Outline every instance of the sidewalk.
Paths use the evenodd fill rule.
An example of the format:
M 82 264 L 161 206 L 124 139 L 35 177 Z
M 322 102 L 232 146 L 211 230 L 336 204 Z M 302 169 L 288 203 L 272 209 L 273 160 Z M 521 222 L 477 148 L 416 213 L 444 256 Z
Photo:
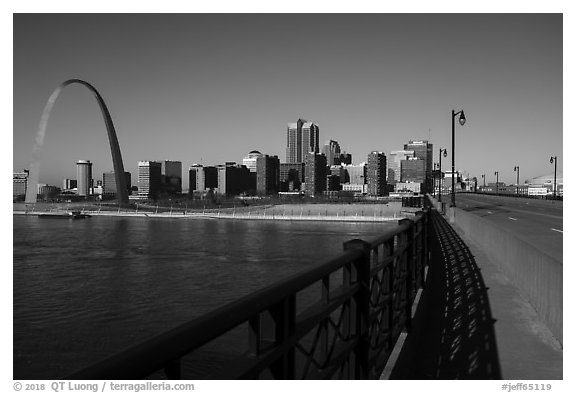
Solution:
M 431 215 L 433 230 L 429 233 L 431 258 L 426 285 L 414 317 L 412 330 L 407 336 L 391 374 L 392 379 L 562 379 L 562 349 L 546 327 L 538 318 L 533 308 L 508 281 L 495 264 L 469 239 L 463 240 L 459 228 L 454 228 L 434 209 Z
M 549 380 L 563 379 L 563 351 L 559 343 L 553 336 L 550 331 L 537 315 L 535 310 L 529 302 L 509 281 L 496 264 L 490 261 L 482 250 L 470 239 L 464 236 L 457 226 L 455 230 L 459 236 L 463 236 L 466 243 L 475 257 L 487 287 L 493 317 L 496 321 L 494 326 L 501 370 L 503 379 L 522 379 Z

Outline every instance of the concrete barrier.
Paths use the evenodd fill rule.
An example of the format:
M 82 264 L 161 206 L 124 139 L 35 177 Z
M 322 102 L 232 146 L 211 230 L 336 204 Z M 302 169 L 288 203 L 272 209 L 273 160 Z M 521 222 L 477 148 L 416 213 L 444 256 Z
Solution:
M 512 233 L 502 229 L 497 225 L 480 217 L 456 208 L 451 215 L 456 225 L 486 253 L 490 260 L 496 262 L 511 281 L 531 303 L 544 322 L 562 345 L 563 343 L 563 267 L 562 262 L 555 259 L 539 250 L 532 245 L 518 238 Z

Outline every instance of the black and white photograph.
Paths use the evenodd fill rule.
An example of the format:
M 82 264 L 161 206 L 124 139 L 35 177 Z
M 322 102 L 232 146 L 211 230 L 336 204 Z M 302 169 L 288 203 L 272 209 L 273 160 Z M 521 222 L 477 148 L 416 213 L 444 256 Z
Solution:
M 298 8 L 288 12 L 156 12 L 14 11 L 12 15 L 12 157 L 13 179 L 11 281 L 12 363 L 9 391 L 202 390 L 210 380 L 374 380 L 399 390 L 398 382 L 476 380 L 488 391 L 537 390 L 561 392 L 571 375 L 564 365 L 563 132 L 570 109 L 564 105 L 566 19 L 561 7 L 551 11 L 466 12 L 439 8 L 439 12 L 311 12 Z

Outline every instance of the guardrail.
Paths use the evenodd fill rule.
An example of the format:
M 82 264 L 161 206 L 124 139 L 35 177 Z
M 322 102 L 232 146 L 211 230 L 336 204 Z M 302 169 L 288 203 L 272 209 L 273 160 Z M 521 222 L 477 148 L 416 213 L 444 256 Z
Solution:
M 247 333 L 244 340 L 248 350 L 212 373 L 199 377 L 209 379 L 257 379 L 261 378 L 286 379 L 375 379 L 379 377 L 402 331 L 410 328 L 412 306 L 418 290 L 424 284 L 424 269 L 428 262 L 428 211 L 417 212 L 414 220 L 404 219 L 399 221 L 398 227 L 370 241 L 357 239 L 345 242 L 343 255 L 309 269 L 222 307 L 71 375 L 66 379 L 142 379 L 163 370 L 167 378 L 187 379 L 184 357 L 242 325 L 246 327 Z M 319 288 L 314 299 L 300 302 L 300 295 L 313 287 Z

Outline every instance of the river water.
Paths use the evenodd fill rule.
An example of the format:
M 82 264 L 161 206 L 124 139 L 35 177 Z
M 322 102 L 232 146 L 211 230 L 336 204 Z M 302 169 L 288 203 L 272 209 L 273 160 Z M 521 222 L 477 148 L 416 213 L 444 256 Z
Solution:
M 95 217 L 84 220 L 42 219 L 32 216 L 15 216 L 13 220 L 13 277 L 14 379 L 51 379 L 60 378 L 152 336 L 177 326 L 229 302 L 306 268 L 340 254 L 343 242 L 354 238 L 367 239 L 381 234 L 396 223 L 288 222 L 196 219 L 153 219 L 118 217 Z

